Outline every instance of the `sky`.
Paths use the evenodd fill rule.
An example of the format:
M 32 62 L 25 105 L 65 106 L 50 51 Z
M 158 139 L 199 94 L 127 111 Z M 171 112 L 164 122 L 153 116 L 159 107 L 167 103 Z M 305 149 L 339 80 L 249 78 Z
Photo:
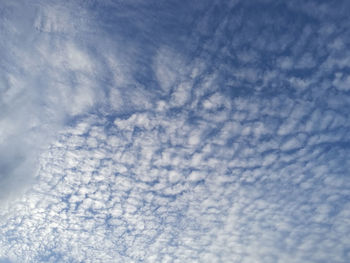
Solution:
M 53 262 L 136 262 L 329 263 L 350 263 L 350 32 L 350 1 L 300 0 L 291 1 L 273 0 L 191 0 L 146 0 L 0 0 L 0 263 Z

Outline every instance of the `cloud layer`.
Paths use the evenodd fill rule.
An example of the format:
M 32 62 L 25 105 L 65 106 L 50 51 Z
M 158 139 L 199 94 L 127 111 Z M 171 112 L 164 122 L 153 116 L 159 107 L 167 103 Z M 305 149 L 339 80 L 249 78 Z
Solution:
M 1 40 L 3 59 L 0 141 L 1 199 L 18 193 L 17 183 L 32 174 L 32 182 L 25 194 L 3 206 L 0 215 L 0 258 L 14 262 L 347 262 L 350 258 L 349 156 L 350 152 L 349 85 L 348 19 L 346 10 L 350 10 L 347 2 L 321 3 L 316 1 L 288 4 L 265 1 L 242 2 L 236 1 L 197 1 L 184 5 L 171 1 L 161 4 L 134 1 L 68 2 L 63 4 L 38 2 L 25 6 L 10 2 L 3 4 L 1 26 L 7 40 Z

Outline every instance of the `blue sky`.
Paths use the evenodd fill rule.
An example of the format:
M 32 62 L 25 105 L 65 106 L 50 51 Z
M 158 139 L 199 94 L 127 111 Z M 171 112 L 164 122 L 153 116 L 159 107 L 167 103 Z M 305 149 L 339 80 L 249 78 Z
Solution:
M 221 262 L 350 263 L 350 44 L 349 19 L 350 3 L 346 1 L 276 1 L 264 0 L 242 1 L 162 1 L 120 0 L 84 1 L 2 0 L 0 8 L 0 262 Z

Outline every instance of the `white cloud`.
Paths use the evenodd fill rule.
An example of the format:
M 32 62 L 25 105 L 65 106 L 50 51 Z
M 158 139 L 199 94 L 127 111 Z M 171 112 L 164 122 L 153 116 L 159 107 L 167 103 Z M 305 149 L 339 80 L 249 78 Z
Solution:
M 350 89 L 350 76 L 346 75 L 347 76 L 341 76 L 344 74 L 340 73 L 336 73 L 336 77 L 334 81 L 333 80 L 333 85 L 338 89 L 342 91 L 349 91 Z
M 30 173 L 37 175 L 23 196 L 2 203 L 0 214 L 0 262 L 4 256 L 15 262 L 138 262 L 230 262 L 345 262 L 349 256 L 346 251 L 349 245 L 348 162 L 349 117 L 346 113 L 349 98 L 346 73 L 341 73 L 346 65 L 346 58 L 337 62 L 337 52 L 345 50 L 346 36 L 342 35 L 330 46 L 329 34 L 336 33 L 322 25 L 323 38 L 316 42 L 331 49 L 323 63 L 318 61 L 319 45 L 312 51 L 302 48 L 316 38 L 312 25 L 288 24 L 284 14 L 274 13 L 271 24 L 270 10 L 251 14 L 251 4 L 243 3 L 235 7 L 241 8 L 242 17 L 232 5 L 217 1 L 215 6 L 208 2 L 191 19 L 196 29 L 187 33 L 188 46 L 196 50 L 195 58 L 189 58 L 167 42 L 156 43 L 157 38 L 129 47 L 123 43 L 119 27 L 109 39 L 103 39 L 115 21 L 94 21 L 99 10 L 86 11 L 80 4 L 54 5 L 40 3 L 24 12 L 17 3 L 6 2 L 12 13 L 1 20 L 2 29 L 0 44 L 4 70 L 1 74 L 0 123 L 0 138 L 1 198 L 17 195 L 19 187 Z M 132 1 L 127 5 L 103 3 L 107 7 L 131 17 L 138 14 L 145 19 L 159 19 L 147 10 L 131 8 L 140 1 Z M 294 68 L 313 69 L 314 73 L 296 74 Z M 141 38 L 150 33 L 136 21 Z M 137 73 L 142 67 L 149 68 L 149 75 Z M 283 36 L 277 35 L 275 26 L 277 19 Z M 164 10 L 158 14 L 167 17 L 167 6 L 160 5 Z M 323 76 L 336 76 L 326 82 Z M 135 50 L 142 45 L 142 51 Z

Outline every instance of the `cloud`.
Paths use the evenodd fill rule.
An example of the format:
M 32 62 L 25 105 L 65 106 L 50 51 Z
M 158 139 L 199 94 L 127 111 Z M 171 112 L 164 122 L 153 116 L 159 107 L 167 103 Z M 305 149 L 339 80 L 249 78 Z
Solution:
M 337 6 L 311 1 L 300 6 L 312 6 L 321 12 L 303 11 L 293 4 L 272 5 L 269 1 L 239 2 L 194 2 L 184 7 L 171 1 L 166 4 L 142 4 L 139 0 L 127 3 L 103 1 L 62 5 L 37 2 L 25 12 L 17 4 L 7 3 L 1 23 L 8 41 L 1 40 L 3 61 L 1 108 L 0 142 L 1 199 L 18 194 L 18 183 L 29 185 L 23 195 L 2 205 L 0 216 L 0 256 L 15 262 L 253 262 L 347 262 L 349 258 L 349 160 L 349 130 L 347 78 L 346 62 L 338 62 L 339 52 L 346 55 L 344 43 L 349 41 L 341 22 L 348 22 L 348 17 L 333 18 Z M 31 183 L 22 183 L 27 177 L 23 174 L 33 174 Z M 321 10 L 330 9 L 329 15 Z
M 75 38 L 68 35 L 66 39 L 48 35 L 59 33 L 72 33 L 69 22 L 70 18 L 66 8 L 59 6 L 42 5 L 37 2 L 38 6 L 18 2 L 14 3 L 5 1 L 2 5 L 3 14 L 1 26 L 3 27 L 1 44 L 2 68 L 1 81 L 2 85 L 0 106 L 2 111 L 0 134 L 2 162 L 1 184 L 2 200 L 11 195 L 16 195 L 20 188 L 33 178 L 38 155 L 42 149 L 46 147 L 58 128 L 62 127 L 65 117 L 80 114 L 88 107 L 92 105 L 93 92 L 89 86 L 91 80 L 84 78 L 83 74 L 91 72 L 91 64 L 84 53 L 77 47 Z M 71 83 L 70 75 L 78 77 L 76 83 Z M 66 25 L 61 24 L 65 19 Z M 63 15 L 58 16 L 58 12 Z
M 71 3 L 64 4 L 56 2 L 44 3 L 40 1 L 31 4 L 19 2 L 14 3 L 6 1 L 2 5 L 2 15 L 1 52 L 2 60 L 1 65 L 3 69 L 0 77 L 1 85 L 1 95 L 0 104 L 1 112 L 0 121 L 1 125 L 0 132 L 1 152 L 7 158 L 2 158 L 2 173 L 0 177 L 1 183 L 2 200 L 11 195 L 17 196 L 21 190 L 34 177 L 38 155 L 45 149 L 56 136 L 57 132 L 73 119 L 87 114 L 91 111 L 98 110 L 104 114 L 109 108 L 114 111 L 123 112 L 127 104 L 130 111 L 143 109 L 152 106 L 147 98 L 147 91 L 139 85 L 131 89 L 130 85 L 135 86 L 135 81 L 131 81 L 131 76 L 127 74 L 128 68 L 121 72 L 113 72 L 119 63 L 129 66 L 126 60 L 120 55 L 117 59 L 115 52 L 109 51 L 110 55 L 106 57 L 100 54 L 108 43 L 103 43 L 90 38 L 89 34 L 95 33 L 96 39 L 103 38 L 103 32 L 96 33 L 96 23 L 92 13 L 88 11 L 87 6 L 81 3 Z M 107 76 L 111 72 L 117 75 L 108 81 Z M 110 98 L 109 104 L 106 96 Z M 6 153 L 9 148 L 11 153 Z M 120 75 L 124 78 L 122 82 Z

